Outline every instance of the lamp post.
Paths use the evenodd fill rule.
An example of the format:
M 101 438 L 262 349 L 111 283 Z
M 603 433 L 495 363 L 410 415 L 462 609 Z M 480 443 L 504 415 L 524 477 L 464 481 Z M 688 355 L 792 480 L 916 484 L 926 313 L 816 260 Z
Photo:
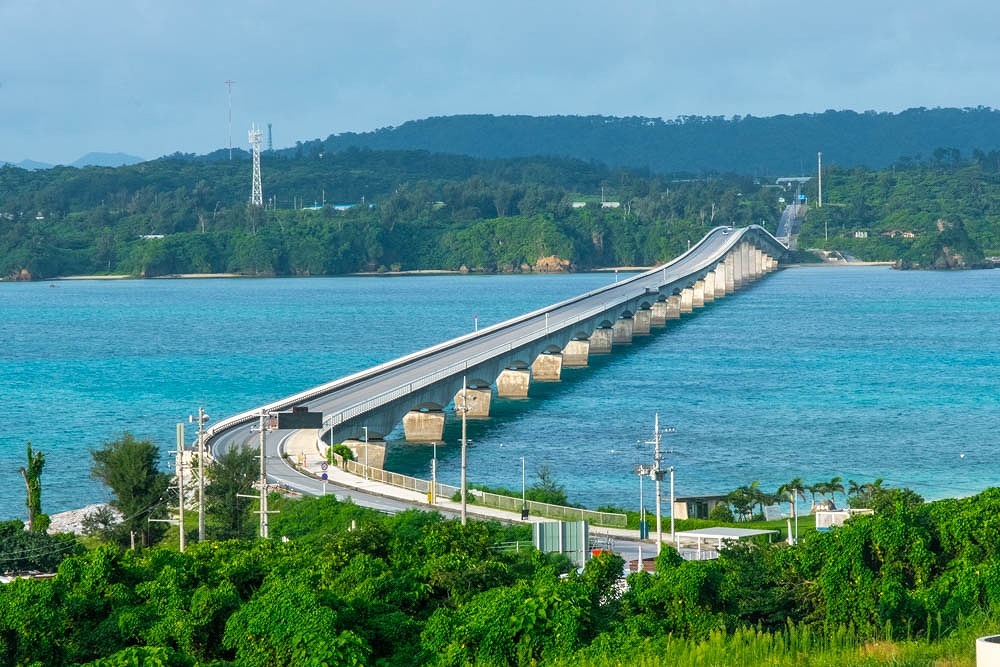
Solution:
M 365 448 L 364 446 L 365 460 L 365 472 L 364 479 L 368 480 L 369 476 L 369 434 L 367 426 L 363 426 L 364 438 Z
M 528 509 L 526 505 L 526 478 L 525 457 L 521 456 L 522 480 L 522 500 L 521 517 L 523 521 L 528 518 Z
M 670 466 L 668 470 L 670 475 L 670 527 L 671 535 L 675 548 L 677 547 L 677 539 L 675 529 L 675 505 L 674 482 L 674 466 Z
M 437 441 L 433 442 L 432 477 L 431 500 L 430 499 L 431 504 L 436 504 L 437 494 L 437 456 L 436 452 L 437 448 Z

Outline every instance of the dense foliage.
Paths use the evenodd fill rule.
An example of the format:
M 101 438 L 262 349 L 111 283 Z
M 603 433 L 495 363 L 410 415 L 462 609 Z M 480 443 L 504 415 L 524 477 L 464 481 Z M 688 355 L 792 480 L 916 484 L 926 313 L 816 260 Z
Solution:
M 760 224 L 774 231 L 785 203 L 799 192 L 747 177 L 713 175 L 696 178 L 658 175 L 557 158 L 479 159 L 419 152 L 378 152 L 354 149 L 332 154 L 318 149 L 290 157 L 265 156 L 266 207 L 247 206 L 250 166 L 245 153 L 232 161 L 212 157 L 177 156 L 120 168 L 61 168 L 32 172 L 8 166 L 0 168 L 0 276 L 39 280 L 64 275 L 105 273 L 150 276 L 190 273 L 236 273 L 250 275 L 323 275 L 365 271 L 410 270 L 537 271 L 654 264 L 674 258 L 714 226 Z M 798 247 L 821 247 L 868 260 L 898 261 L 906 266 L 951 268 L 982 265 L 984 257 L 1000 255 L 1000 154 L 976 152 L 969 161 L 953 150 L 940 150 L 922 162 L 901 162 L 886 172 L 831 167 L 825 171 L 823 207 L 809 207 Z M 815 179 L 804 188 L 811 201 L 817 201 Z
M 929 158 L 938 147 L 955 148 L 968 154 L 975 149 L 1000 149 L 1000 110 L 981 108 L 909 109 L 900 113 L 839 111 L 767 117 L 682 116 L 673 120 L 640 117 L 574 116 L 552 116 L 548 117 L 469 115 L 430 118 L 366 133 L 346 133 L 298 145 L 286 152 L 291 155 L 311 150 L 333 152 L 359 146 L 380 150 L 420 149 L 490 158 L 548 155 L 573 157 L 617 166 L 642 167 L 655 172 L 731 172 L 774 177 L 811 173 L 819 150 L 830 164 L 884 168 L 905 155 L 917 160 Z
M 629 575 L 627 588 L 618 587 L 623 561 L 609 554 L 593 558 L 582 573 L 568 572 L 568 562 L 530 550 L 504 551 L 494 545 L 523 536 L 523 529 L 473 522 L 466 527 L 435 514 L 413 511 L 390 517 L 327 497 L 298 501 L 274 501 L 282 511 L 272 521 L 273 540 L 215 542 L 192 545 L 184 555 L 158 547 L 135 552 L 108 545 L 64 560 L 53 580 L 19 581 L 0 587 L 0 663 L 68 664 L 111 657 L 105 664 L 222 664 L 467 665 L 625 663 L 638 654 L 685 656 L 689 665 L 696 646 L 738 645 L 726 650 L 764 654 L 857 647 L 873 640 L 908 638 L 936 643 L 966 625 L 963 619 L 995 611 L 1000 598 L 1000 489 L 991 489 L 975 497 L 924 504 L 904 493 L 886 493 L 875 516 L 859 516 L 829 533 L 811 533 L 799 546 L 751 544 L 725 550 L 717 561 L 682 561 L 670 547 L 657 559 L 656 572 Z

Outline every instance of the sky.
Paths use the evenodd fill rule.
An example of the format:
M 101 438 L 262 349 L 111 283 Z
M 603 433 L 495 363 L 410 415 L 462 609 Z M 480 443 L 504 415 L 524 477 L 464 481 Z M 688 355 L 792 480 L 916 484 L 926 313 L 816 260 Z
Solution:
M 996 86 L 1000 69 L 1000 4 L 991 0 L 790 2 L 785 0 L 615 0 L 242 0 L 0 0 L 0 160 L 69 163 L 89 152 L 121 152 L 149 159 L 180 151 L 200 154 L 229 146 L 246 148 L 250 123 L 271 124 L 275 149 L 344 132 L 363 132 L 432 116 L 487 114 L 648 116 L 670 119 L 685 115 L 764 116 L 844 109 L 898 112 L 911 107 L 1000 107 Z

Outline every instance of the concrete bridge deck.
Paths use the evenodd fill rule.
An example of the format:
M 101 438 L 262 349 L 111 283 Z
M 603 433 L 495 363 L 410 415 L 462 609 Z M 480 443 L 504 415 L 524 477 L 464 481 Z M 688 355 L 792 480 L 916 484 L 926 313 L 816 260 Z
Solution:
M 685 253 L 669 263 L 608 286 L 385 363 L 221 421 L 208 430 L 207 437 L 213 450 L 247 442 L 261 414 L 287 410 L 298 405 L 325 414 L 322 436 L 326 443 L 346 442 L 362 449 L 372 465 L 380 465 L 383 452 L 374 444 L 402 422 L 407 440 L 428 442 L 441 439 L 446 407 L 454 402 L 472 417 L 488 417 L 490 396 L 526 396 L 532 380 L 558 380 L 562 366 L 585 366 L 590 355 L 607 353 L 658 326 L 735 291 L 777 267 L 786 247 L 761 227 L 738 228 L 716 227 Z

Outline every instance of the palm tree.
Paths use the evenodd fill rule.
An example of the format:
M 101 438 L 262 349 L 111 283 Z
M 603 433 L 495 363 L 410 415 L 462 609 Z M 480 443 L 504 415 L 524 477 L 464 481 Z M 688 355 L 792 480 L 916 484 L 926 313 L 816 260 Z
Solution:
M 845 494 L 845 497 L 848 497 L 852 495 L 858 495 L 862 493 L 863 485 L 853 480 L 848 480 L 848 488 Z
M 811 494 L 811 502 L 810 513 L 815 512 L 816 500 L 816 495 L 824 496 L 827 492 L 826 484 L 823 482 L 818 482 L 811 485 L 807 485 L 806 488 Z
M 790 512 L 796 524 L 796 533 L 795 538 L 797 542 L 797 515 L 795 498 L 797 496 L 805 501 L 805 492 L 806 486 L 802 478 L 797 477 L 777 489 L 777 494 L 783 496 L 787 495 L 790 505 Z
M 835 501 L 835 494 L 839 492 L 844 495 L 846 504 L 847 496 L 844 485 L 840 476 L 835 476 L 826 484 L 829 492 Z

